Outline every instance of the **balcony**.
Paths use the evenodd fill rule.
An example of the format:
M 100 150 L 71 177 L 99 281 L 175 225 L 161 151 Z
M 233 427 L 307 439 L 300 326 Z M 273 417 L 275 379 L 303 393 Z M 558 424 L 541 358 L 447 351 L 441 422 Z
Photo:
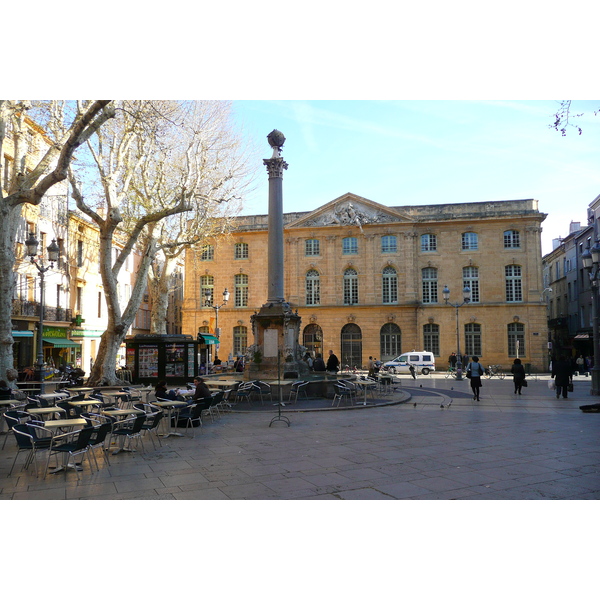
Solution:
M 40 312 L 40 303 L 18 299 L 12 299 L 12 317 L 37 317 L 39 320 Z M 72 310 L 58 307 L 46 306 L 44 310 L 44 321 L 66 322 L 70 322 L 72 318 Z

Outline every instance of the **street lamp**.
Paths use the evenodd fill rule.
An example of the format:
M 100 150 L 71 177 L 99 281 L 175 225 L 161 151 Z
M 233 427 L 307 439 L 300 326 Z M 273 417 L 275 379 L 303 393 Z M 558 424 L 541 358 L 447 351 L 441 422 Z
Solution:
M 40 275 L 40 304 L 39 327 L 37 341 L 37 359 L 35 365 L 35 375 L 40 382 L 40 393 L 43 394 L 45 390 L 44 376 L 43 367 L 44 363 L 43 348 L 43 342 L 42 338 L 45 302 L 44 293 L 45 289 L 44 282 L 44 275 L 49 269 L 54 267 L 54 263 L 58 261 L 60 249 L 55 239 L 53 239 L 51 244 L 47 247 L 48 260 L 50 264 L 44 267 L 41 263 L 41 255 L 38 259 L 37 252 L 39 243 L 32 231 L 25 243 L 27 250 L 27 255 L 30 259 L 31 263 L 35 265 Z
M 590 394 L 596 396 L 600 395 L 600 366 L 598 362 L 600 359 L 600 340 L 598 314 L 599 305 L 598 292 L 598 282 L 600 279 L 600 241 L 597 240 L 593 246 L 585 250 L 581 257 L 584 269 L 587 271 L 591 285 L 592 299 L 592 316 L 593 338 L 593 366 L 591 370 L 591 387 Z
M 212 304 L 212 289 L 205 289 L 205 306 L 215 309 L 216 320 L 215 325 L 215 333 L 217 338 L 220 338 L 220 332 L 218 322 L 219 309 L 226 305 L 229 299 L 230 294 L 227 288 L 225 288 L 222 294 L 223 301 L 221 305 Z
M 471 291 L 467 284 L 463 290 L 463 302 L 459 304 L 454 304 L 449 302 L 450 292 L 448 286 L 445 286 L 442 292 L 445 303 L 455 308 L 456 310 L 456 325 L 457 347 L 457 373 L 456 380 L 462 380 L 462 356 L 460 348 L 460 339 L 459 324 L 458 309 L 465 304 L 469 303 L 471 299 Z

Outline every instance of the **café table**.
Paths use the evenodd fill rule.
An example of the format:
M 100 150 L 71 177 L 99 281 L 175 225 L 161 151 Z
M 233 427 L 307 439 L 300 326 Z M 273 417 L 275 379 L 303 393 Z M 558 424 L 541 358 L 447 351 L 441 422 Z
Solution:
M 100 411 L 102 415 L 110 417 L 120 417 L 124 419 L 131 415 L 135 415 L 144 414 L 144 411 L 138 409 L 132 408 L 123 408 L 125 409 L 106 410 Z M 132 450 L 123 446 L 114 450 L 111 454 L 115 455 L 122 451 L 127 452 L 132 452 Z
M 129 398 L 130 396 L 131 395 L 126 392 L 120 391 L 108 391 L 104 392 L 101 392 L 102 396 L 105 396 L 109 398 L 114 398 L 116 403 L 118 404 L 118 402 L 126 398 Z
M 48 407 L 30 408 L 26 410 L 27 413 L 35 416 L 40 415 L 45 422 L 47 417 L 53 418 L 50 416 L 56 413 L 62 413 L 66 415 L 65 409 L 58 407 Z
M 187 402 L 183 401 L 175 401 L 162 400 L 158 401 L 152 401 L 151 404 L 158 407 L 163 409 L 167 409 L 168 415 L 168 422 L 167 429 L 166 433 L 161 434 L 166 438 L 172 435 L 174 436 L 183 437 L 182 433 L 174 431 L 173 429 L 171 420 L 173 411 L 179 409 L 183 408 L 187 406 Z
M 67 387 L 69 388 L 64 388 L 68 391 L 78 393 L 76 394 L 82 393 L 84 394 L 93 392 L 96 388 L 84 387 Z
M 64 429 L 83 428 L 88 422 L 82 418 L 70 418 L 68 419 L 59 419 L 47 421 L 44 422 L 44 427 L 51 430 L 60 429 Z M 71 468 L 79 470 L 82 469 L 75 464 L 63 463 L 63 465 L 59 466 L 51 471 L 48 471 L 52 474 Z
M 219 379 L 215 380 L 211 379 L 207 379 L 205 382 L 208 387 L 225 388 L 233 387 L 238 384 L 242 383 L 242 381 L 237 379 L 236 380 L 230 379 L 222 379 L 224 380 Z
M 377 386 L 377 382 L 375 381 L 356 380 L 352 382 L 362 387 L 364 391 L 364 400 L 363 405 L 366 406 L 367 404 L 367 392 L 369 388 L 372 388 Z
M 98 399 L 86 399 L 82 400 L 78 400 L 68 401 L 69 406 L 84 408 L 99 406 L 103 405 L 102 401 Z
M 388 393 L 391 391 L 393 382 L 393 378 L 391 375 L 385 374 L 381 374 L 377 376 L 378 378 L 378 382 L 380 382 L 384 393 Z

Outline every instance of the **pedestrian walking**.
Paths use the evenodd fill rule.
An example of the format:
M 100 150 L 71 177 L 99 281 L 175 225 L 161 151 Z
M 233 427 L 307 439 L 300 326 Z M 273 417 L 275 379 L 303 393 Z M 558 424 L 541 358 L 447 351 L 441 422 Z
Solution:
M 585 371 L 585 361 L 583 355 L 580 355 L 576 360 L 577 370 L 579 375 L 583 375 Z
M 412 378 L 416 380 L 416 371 L 414 365 L 413 365 L 410 363 L 408 363 L 409 370 L 412 377 Z
M 472 362 L 468 364 L 466 371 L 468 380 L 469 378 L 471 383 L 470 383 L 473 394 L 473 400 L 480 401 L 480 389 L 482 386 L 481 377 L 484 373 L 484 369 L 479 362 L 479 358 L 476 356 L 472 356 Z
M 556 392 L 556 398 L 560 397 L 561 392 L 564 399 L 568 399 L 568 388 L 570 384 L 572 384 L 573 371 L 570 363 L 565 356 L 561 356 L 558 361 L 553 361 L 551 377 L 555 380 Z
M 525 370 L 520 359 L 516 358 L 513 363 L 511 367 L 511 372 L 513 375 L 513 380 L 515 389 L 513 393 L 521 395 L 521 389 L 525 380 Z

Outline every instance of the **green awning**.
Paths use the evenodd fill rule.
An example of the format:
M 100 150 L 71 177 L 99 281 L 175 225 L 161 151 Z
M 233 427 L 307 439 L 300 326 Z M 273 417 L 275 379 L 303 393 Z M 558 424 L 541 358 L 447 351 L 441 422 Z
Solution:
M 219 344 L 219 340 L 217 337 L 210 334 L 201 333 L 198 337 L 198 341 L 201 343 L 206 344 Z
M 65 338 L 50 338 L 42 337 L 43 343 L 51 345 L 57 348 L 80 348 L 81 344 L 72 341 Z
M 13 338 L 20 337 L 33 337 L 33 331 L 29 330 L 12 330 L 12 336 Z

